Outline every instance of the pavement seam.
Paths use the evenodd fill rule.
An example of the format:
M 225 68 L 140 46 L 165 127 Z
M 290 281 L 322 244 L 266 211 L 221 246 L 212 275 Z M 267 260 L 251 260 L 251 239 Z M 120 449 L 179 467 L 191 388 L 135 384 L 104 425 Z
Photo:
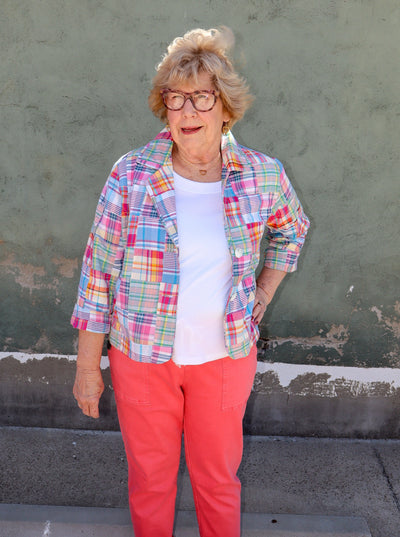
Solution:
M 398 511 L 400 512 L 400 501 L 395 491 L 393 486 L 389 475 L 386 470 L 385 465 L 381 456 L 381 455 L 376 447 L 374 447 L 373 450 L 376 458 L 381 468 L 383 475 L 384 476 L 386 480 L 396 506 Z

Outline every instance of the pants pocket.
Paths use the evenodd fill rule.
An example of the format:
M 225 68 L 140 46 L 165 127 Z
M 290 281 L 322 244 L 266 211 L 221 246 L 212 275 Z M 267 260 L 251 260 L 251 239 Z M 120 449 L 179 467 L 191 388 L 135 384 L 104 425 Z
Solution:
M 247 357 L 238 359 L 233 359 L 229 357 L 224 358 L 222 364 L 223 371 L 222 392 L 222 410 L 227 410 L 241 405 L 245 405 L 250 395 L 257 367 L 257 348 L 255 344 Z
M 132 404 L 143 405 L 150 405 L 150 367 L 152 364 L 134 361 L 126 355 L 112 346 L 108 351 L 109 357 L 112 382 L 116 400 L 120 399 Z

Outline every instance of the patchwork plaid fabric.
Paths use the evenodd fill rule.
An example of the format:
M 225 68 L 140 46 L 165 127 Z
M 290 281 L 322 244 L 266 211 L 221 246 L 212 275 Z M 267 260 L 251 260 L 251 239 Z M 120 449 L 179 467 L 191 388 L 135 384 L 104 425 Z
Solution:
M 155 139 L 145 146 L 122 157 L 114 166 L 102 192 L 84 256 L 77 301 L 71 321 L 72 325 L 79 329 L 108 334 L 112 345 L 137 361 L 163 363 L 171 358 L 174 344 L 177 300 L 179 289 L 179 242 L 176 215 L 171 153 L 173 144 L 169 130 L 165 128 Z M 259 334 L 251 318 L 255 295 L 255 271 L 259 263 L 261 240 L 265 233 L 267 247 L 264 254 L 264 266 L 287 272 L 296 270 L 297 261 L 309 224 L 306 216 L 280 162 L 265 155 L 239 145 L 232 135 L 222 136 L 223 173 L 222 180 L 225 220 L 225 231 L 232 258 L 232 285 L 225 312 L 224 327 L 227 353 L 234 359 L 248 355 Z

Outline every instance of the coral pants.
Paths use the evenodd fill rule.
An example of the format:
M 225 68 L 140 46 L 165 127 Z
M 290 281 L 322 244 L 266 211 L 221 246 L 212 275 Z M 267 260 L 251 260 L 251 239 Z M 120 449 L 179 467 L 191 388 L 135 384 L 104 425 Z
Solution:
M 199 528 L 201 537 L 240 537 L 240 482 L 236 474 L 243 454 L 242 420 L 256 370 L 256 345 L 248 356 L 237 361 L 228 357 L 200 365 L 178 366 L 171 360 L 163 364 L 150 364 L 135 362 L 113 347 L 109 351 L 112 378 L 121 430 L 127 455 L 129 476 L 129 501 L 135 537 L 172 537 L 182 434 L 184 433 L 185 456 L 192 486 Z

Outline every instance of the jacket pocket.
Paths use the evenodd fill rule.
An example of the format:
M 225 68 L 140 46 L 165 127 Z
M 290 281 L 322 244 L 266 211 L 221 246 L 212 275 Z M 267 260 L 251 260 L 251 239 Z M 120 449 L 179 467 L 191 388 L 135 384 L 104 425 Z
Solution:
M 129 287 L 128 308 L 128 312 L 144 313 L 151 314 L 156 314 L 159 298 L 160 288 L 160 284 L 146 281 L 136 281 L 131 279 Z

